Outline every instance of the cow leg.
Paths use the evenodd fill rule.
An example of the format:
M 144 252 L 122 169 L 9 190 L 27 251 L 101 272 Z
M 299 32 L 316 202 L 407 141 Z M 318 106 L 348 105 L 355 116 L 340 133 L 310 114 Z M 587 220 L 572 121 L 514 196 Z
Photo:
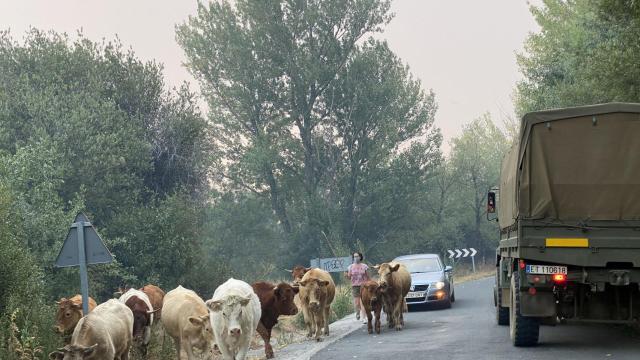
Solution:
M 271 333 L 271 329 L 267 329 L 262 323 L 263 322 L 259 322 L 257 329 L 258 334 L 259 333 L 263 340 L 265 345 L 265 354 L 267 359 L 275 358 L 274 357 L 274 353 L 272 347 L 270 343 Z
M 228 346 L 223 341 L 223 343 L 220 347 L 220 344 L 218 347 L 222 355 L 222 359 L 225 360 L 234 360 L 235 358 L 231 352 L 229 350 Z
M 381 309 L 380 305 L 378 305 L 374 307 L 375 321 L 375 330 L 377 334 L 380 334 L 381 330 L 381 319 L 380 321 L 381 315 Z M 370 319 L 369 322 L 370 324 Z
M 308 331 L 307 333 L 307 337 L 309 338 L 313 337 L 313 331 L 312 326 L 314 322 L 312 312 L 306 307 L 308 306 L 302 306 L 303 317 L 305 324 L 306 327 Z
M 313 311 L 309 311 L 309 321 L 307 325 L 308 327 L 308 336 L 309 338 L 313 338 L 316 331 L 317 324 L 316 315 Z
M 393 328 L 395 324 L 393 318 L 393 311 L 391 306 L 389 302 L 387 301 L 384 306 L 384 310 L 386 317 L 388 328 L 391 329 Z
M 181 348 L 184 349 L 187 355 L 187 359 L 190 360 L 196 360 L 196 358 L 193 352 L 193 350 L 191 344 L 185 341 L 181 344 Z
M 179 339 L 175 338 L 174 339 L 174 345 L 177 352 L 177 358 L 178 360 L 182 359 L 181 348 L 181 342 Z
M 365 310 L 367 318 L 367 329 L 369 334 L 372 334 L 373 332 L 372 319 L 372 315 L 370 309 L 369 310 L 366 306 L 365 309 Z
M 324 310 L 320 309 L 318 314 L 315 314 L 315 322 L 316 326 L 315 339 L 317 342 L 322 341 L 322 337 L 321 337 L 323 329 L 324 329 Z
M 394 309 L 394 315 L 395 329 L 398 331 L 402 330 L 402 322 L 403 324 L 402 317 L 402 313 L 403 301 L 401 300 L 397 302 L 396 303 Z
M 247 351 L 248 353 L 250 343 L 253 336 L 249 337 L 248 335 L 245 340 L 240 344 L 240 349 L 236 355 L 234 359 L 239 360 L 244 360 L 246 359 Z
M 330 305 L 327 305 L 324 310 L 323 318 L 324 326 L 324 335 L 329 336 L 330 333 L 329 328 L 330 310 L 331 312 Z

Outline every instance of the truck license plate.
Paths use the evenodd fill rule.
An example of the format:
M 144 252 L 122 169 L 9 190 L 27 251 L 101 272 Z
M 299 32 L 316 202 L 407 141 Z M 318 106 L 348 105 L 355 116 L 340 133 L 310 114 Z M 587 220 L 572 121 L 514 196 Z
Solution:
M 533 274 L 567 274 L 567 266 L 543 265 L 526 265 L 526 273 Z
M 414 298 L 421 298 L 425 297 L 425 291 L 418 291 L 416 292 L 409 292 L 406 297 L 407 298 L 409 299 Z

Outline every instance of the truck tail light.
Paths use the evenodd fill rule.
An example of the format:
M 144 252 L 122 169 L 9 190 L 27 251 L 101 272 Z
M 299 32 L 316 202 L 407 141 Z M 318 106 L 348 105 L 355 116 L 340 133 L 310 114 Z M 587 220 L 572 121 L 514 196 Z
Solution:
M 562 283 L 566 282 L 567 279 L 565 274 L 553 274 L 552 276 L 552 280 L 556 283 Z

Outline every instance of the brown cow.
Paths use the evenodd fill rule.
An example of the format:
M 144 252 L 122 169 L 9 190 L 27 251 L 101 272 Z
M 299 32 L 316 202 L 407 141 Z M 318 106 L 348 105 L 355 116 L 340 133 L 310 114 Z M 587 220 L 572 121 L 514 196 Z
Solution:
M 288 270 L 288 268 L 286 271 L 291 273 L 292 275 L 292 279 L 294 284 L 298 284 L 299 282 L 308 271 L 312 269 L 313 268 L 307 268 L 301 265 L 295 265 L 292 270 Z
M 264 341 L 266 358 L 270 359 L 274 357 L 273 350 L 270 343 L 272 329 L 278 322 L 279 315 L 296 315 L 298 311 L 293 299 L 300 289 L 283 282 L 277 285 L 267 282 L 257 282 L 251 285 L 260 300 L 262 315 L 257 330 Z
M 151 338 L 151 329 L 154 319 L 154 310 L 148 297 L 144 292 L 134 289 L 130 289 L 118 299 L 123 303 L 132 311 L 134 317 L 133 334 L 134 339 L 142 348 L 142 353 L 146 355 L 147 347 Z
M 72 332 L 83 315 L 82 311 L 82 296 L 78 294 L 69 299 L 63 298 L 56 302 L 58 309 L 56 316 L 56 324 L 53 329 L 59 334 L 63 334 Z M 89 297 L 89 301 L 88 308 L 90 313 L 97 305 L 93 298 Z
M 148 296 L 154 311 L 154 315 L 157 321 L 161 318 L 161 310 L 165 293 L 162 289 L 154 285 L 148 284 L 139 289 L 143 292 Z
M 382 294 L 377 281 L 369 280 L 362 285 L 360 294 L 361 296 L 361 301 L 368 319 L 368 333 L 370 334 L 373 332 L 372 317 L 375 316 L 375 330 L 378 335 L 381 330 L 381 323 L 380 319 L 382 307 Z
M 396 330 L 402 330 L 404 323 L 403 313 L 406 308 L 405 298 L 411 286 L 411 277 L 405 266 L 396 262 L 391 262 L 374 266 L 378 271 L 380 278 L 378 282 L 383 301 L 383 305 L 387 314 L 389 328 L 395 327 Z
M 299 294 L 303 315 L 308 331 L 307 337 L 312 338 L 315 330 L 315 337 L 316 341 L 321 341 L 322 330 L 324 329 L 324 334 L 329 336 L 329 323 L 330 307 L 335 295 L 335 285 L 329 273 L 318 268 L 314 268 L 306 272 L 302 279 L 299 283 L 300 287 Z

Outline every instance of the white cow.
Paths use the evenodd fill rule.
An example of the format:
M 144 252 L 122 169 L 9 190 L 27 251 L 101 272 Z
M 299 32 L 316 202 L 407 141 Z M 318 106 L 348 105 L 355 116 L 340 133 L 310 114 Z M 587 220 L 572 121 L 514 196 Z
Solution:
M 250 285 L 242 281 L 231 278 L 216 289 L 212 298 L 206 302 L 211 314 L 210 319 L 216 343 L 223 356 L 223 360 L 244 360 L 261 317 L 261 308 L 259 299 Z
M 125 305 L 114 298 L 94 308 L 88 315 L 81 318 L 74 330 L 70 344 L 49 354 L 49 359 L 62 360 L 80 359 L 103 360 L 128 360 L 129 350 L 132 344 L 133 318 L 133 312 Z
M 177 288 L 168 292 L 164 297 L 162 311 L 162 322 L 167 334 L 171 336 L 174 340 L 178 359 L 183 359 L 182 352 L 186 353 L 188 360 L 195 360 L 196 356 L 193 351 L 193 348 L 197 348 L 204 353 L 212 350 L 213 337 L 208 309 L 204 301 L 193 291 L 178 285 Z

